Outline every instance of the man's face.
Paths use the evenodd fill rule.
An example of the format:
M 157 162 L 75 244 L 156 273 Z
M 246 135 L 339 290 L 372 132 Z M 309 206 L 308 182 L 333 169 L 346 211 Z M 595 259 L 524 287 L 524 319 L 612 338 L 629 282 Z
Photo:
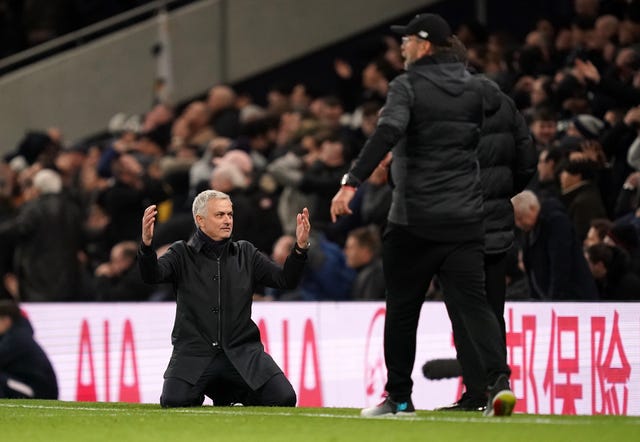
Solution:
M 515 223 L 517 227 L 521 230 L 525 232 L 531 231 L 534 227 L 537 221 L 539 211 L 532 207 L 529 207 L 514 211 L 515 219 Z
M 593 245 L 598 244 L 602 242 L 598 234 L 597 228 L 591 227 L 588 231 L 587 235 L 583 243 L 585 249 Z
M 356 239 L 352 236 L 347 238 L 345 245 L 344 250 L 346 261 L 346 265 L 351 268 L 358 268 L 367 264 L 371 261 L 372 256 L 368 248 L 361 246 Z
M 426 50 L 425 46 L 428 42 L 419 38 L 414 35 L 403 36 L 402 41 L 401 50 L 404 60 L 405 70 L 410 66 L 417 60 L 426 54 Z
M 557 125 L 555 121 L 551 120 L 538 120 L 531 123 L 531 131 L 537 142 L 546 145 L 551 143 L 555 138 L 557 134 Z
M 581 175 L 575 175 L 570 173 L 564 170 L 560 174 L 559 178 L 560 178 L 561 189 L 564 191 L 574 186 L 582 181 Z
M 11 318 L 8 316 L 0 316 L 0 336 L 4 335 L 7 331 L 11 328 L 12 322 Z
M 550 181 L 554 179 L 554 174 L 555 162 L 547 159 L 548 153 L 545 149 L 540 153 L 537 167 L 538 177 L 541 182 L 546 182 Z
M 233 223 L 233 212 L 231 200 L 226 199 L 210 199 L 207 204 L 207 210 L 204 216 L 196 215 L 196 221 L 200 229 L 208 236 L 215 241 L 219 241 L 230 237 L 232 233 Z

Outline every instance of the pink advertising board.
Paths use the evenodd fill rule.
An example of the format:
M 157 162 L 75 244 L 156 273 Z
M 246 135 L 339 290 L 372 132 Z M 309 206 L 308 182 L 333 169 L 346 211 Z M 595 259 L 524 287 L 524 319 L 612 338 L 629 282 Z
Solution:
M 518 398 L 516 412 L 551 414 L 605 414 L 640 415 L 640 303 L 509 303 L 506 307 L 508 361 L 512 369 L 512 387 Z M 162 376 L 171 352 L 170 336 L 175 310 L 173 303 L 142 303 L 92 304 L 24 304 L 23 308 L 33 323 L 37 339 L 50 357 L 58 377 L 61 401 L 115 401 L 157 403 L 162 389 Z M 384 303 L 371 302 L 355 303 L 254 303 L 253 318 L 260 329 L 265 347 L 288 376 L 298 395 L 298 405 L 312 407 L 363 407 L 379 402 L 384 389 L 385 371 L 383 352 Z M 430 359 L 455 357 L 450 325 L 443 303 L 431 302 L 423 305 L 418 333 L 417 354 L 413 375 L 414 384 L 413 401 L 418 409 L 431 409 L 454 401 L 460 393 L 461 385 L 458 378 L 436 381 L 424 379 L 421 370 L 422 364 Z

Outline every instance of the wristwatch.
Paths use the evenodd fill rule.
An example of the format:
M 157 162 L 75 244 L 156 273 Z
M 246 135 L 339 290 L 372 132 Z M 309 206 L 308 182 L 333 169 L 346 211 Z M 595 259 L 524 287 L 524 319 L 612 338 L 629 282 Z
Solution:
M 354 188 L 354 189 L 357 188 L 360 183 L 357 179 L 350 174 L 349 173 L 345 173 L 342 178 L 340 182 L 341 186 L 346 186 Z
M 297 241 L 295 242 L 294 243 L 294 250 L 298 253 L 302 254 L 307 252 L 310 247 L 311 244 L 308 240 L 304 248 L 300 248 L 298 245 Z

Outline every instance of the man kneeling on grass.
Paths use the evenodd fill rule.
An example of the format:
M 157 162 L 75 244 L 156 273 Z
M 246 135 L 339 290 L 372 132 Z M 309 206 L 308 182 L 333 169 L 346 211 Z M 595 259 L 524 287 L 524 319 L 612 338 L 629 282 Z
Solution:
M 297 216 L 296 242 L 282 268 L 271 261 L 247 241 L 232 241 L 233 215 L 232 203 L 228 195 L 214 190 L 205 190 L 194 199 L 192 210 L 197 230 L 190 241 L 177 241 L 159 259 L 151 246 L 157 209 L 154 204 L 145 210 L 142 220 L 142 242 L 139 253 L 139 264 L 143 279 L 149 283 L 172 282 L 177 302 L 175 321 L 172 336 L 173 352 L 167 368 L 160 402 L 163 407 L 201 406 L 205 395 L 213 400 L 214 405 L 233 405 L 296 406 L 296 394 L 283 372 L 263 349 L 258 328 L 251 318 L 252 296 L 257 285 L 286 289 L 294 289 L 301 278 L 307 255 L 310 226 L 308 209 L 304 208 Z

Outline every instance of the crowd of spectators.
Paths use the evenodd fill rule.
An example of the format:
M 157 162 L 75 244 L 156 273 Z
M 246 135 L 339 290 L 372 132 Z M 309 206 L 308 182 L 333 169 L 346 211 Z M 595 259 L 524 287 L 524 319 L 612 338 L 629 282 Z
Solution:
M 346 58 L 335 60 L 336 89 L 319 93 L 312 91 L 303 77 L 293 85 L 275 85 L 266 93 L 266 105 L 259 105 L 229 85 L 213 85 L 206 98 L 178 107 L 160 102 L 138 118 L 113 118 L 110 139 L 93 144 L 67 145 L 61 128 L 28 133 L 12 153 L 0 161 L 0 254 L 1 296 L 16 296 L 22 301 L 131 301 L 172 299 L 171 287 L 145 287 L 135 269 L 135 251 L 140 239 L 140 220 L 145 206 L 157 203 L 160 212 L 153 245 L 160 254 L 174 241 L 187 238 L 193 233 L 192 198 L 208 187 L 230 194 L 234 209 L 234 239 L 247 239 L 278 262 L 290 251 L 296 228 L 291 222 L 302 207 L 310 207 L 312 232 L 308 269 L 298 290 L 284 293 L 259 288 L 256 300 L 334 300 L 383 299 L 379 251 L 391 197 L 388 157 L 359 189 L 352 203 L 353 214 L 330 223 L 329 202 L 340 186 L 340 180 L 374 128 L 390 82 L 403 68 L 399 41 L 383 36 L 380 51 L 361 67 Z M 539 157 L 537 174 L 528 186 L 543 205 L 567 215 L 569 232 L 582 247 L 574 258 L 583 261 L 601 300 L 640 300 L 640 2 L 577 0 L 570 24 L 540 19 L 522 41 L 477 25 L 462 24 L 455 32 L 468 49 L 469 69 L 487 76 L 512 98 L 529 126 Z M 527 245 L 524 239 L 511 252 L 507 275 L 507 299 L 559 299 L 530 285 L 522 254 Z M 427 299 L 439 299 L 437 281 L 425 295 Z M 545 255 L 555 253 L 545 247 L 535 253 Z

